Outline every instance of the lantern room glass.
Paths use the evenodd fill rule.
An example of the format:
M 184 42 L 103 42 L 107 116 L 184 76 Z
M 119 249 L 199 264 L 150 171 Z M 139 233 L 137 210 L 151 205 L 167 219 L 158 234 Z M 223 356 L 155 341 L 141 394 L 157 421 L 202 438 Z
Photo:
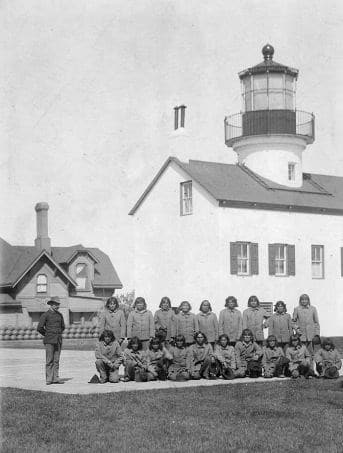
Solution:
M 242 81 L 242 85 L 243 107 L 245 112 L 263 110 L 295 110 L 295 78 L 288 74 L 275 72 L 266 72 L 266 73 L 247 76 Z

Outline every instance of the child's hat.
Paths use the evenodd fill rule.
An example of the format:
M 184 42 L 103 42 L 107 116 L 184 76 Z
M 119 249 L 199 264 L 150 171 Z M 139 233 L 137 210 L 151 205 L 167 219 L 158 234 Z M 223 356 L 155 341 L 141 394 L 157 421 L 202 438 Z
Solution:
M 335 379 L 339 377 L 339 374 L 337 368 L 334 366 L 330 366 L 332 367 L 328 367 L 324 372 L 324 376 L 329 379 Z
M 54 296 L 50 298 L 47 302 L 48 305 L 60 305 L 61 303 L 60 298 L 58 296 Z
M 88 383 L 95 384 L 101 383 L 100 382 L 100 380 L 97 374 L 94 374 Z

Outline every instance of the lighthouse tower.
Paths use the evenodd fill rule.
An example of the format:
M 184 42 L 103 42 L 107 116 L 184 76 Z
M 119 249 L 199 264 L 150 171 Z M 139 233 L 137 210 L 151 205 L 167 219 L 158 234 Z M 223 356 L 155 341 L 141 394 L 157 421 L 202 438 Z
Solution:
M 262 50 L 264 61 L 239 73 L 242 91 L 242 112 L 229 116 L 225 118 L 225 141 L 227 146 L 232 147 L 238 156 L 238 163 L 247 167 L 259 175 L 278 184 L 294 188 L 302 186 L 302 154 L 308 144 L 314 142 L 314 115 L 296 109 L 296 83 L 298 76 L 298 70 L 273 61 L 274 48 L 267 43 Z

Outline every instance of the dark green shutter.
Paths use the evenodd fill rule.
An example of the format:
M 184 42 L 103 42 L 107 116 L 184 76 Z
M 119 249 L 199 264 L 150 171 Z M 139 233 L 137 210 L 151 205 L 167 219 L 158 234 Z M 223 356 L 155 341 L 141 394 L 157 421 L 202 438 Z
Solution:
M 268 251 L 269 269 L 269 275 L 275 275 L 275 262 L 276 248 L 276 244 L 269 244 L 268 247 Z
M 259 271 L 258 252 L 258 244 L 256 243 L 251 243 L 250 246 L 250 260 L 251 260 L 250 264 L 251 268 L 250 271 L 251 275 L 258 275 Z
M 291 276 L 294 276 L 295 274 L 295 245 L 287 245 L 287 274 Z
M 230 242 L 230 273 L 233 274 L 237 274 L 238 272 L 238 263 L 237 259 L 238 251 L 237 243 L 235 242 Z

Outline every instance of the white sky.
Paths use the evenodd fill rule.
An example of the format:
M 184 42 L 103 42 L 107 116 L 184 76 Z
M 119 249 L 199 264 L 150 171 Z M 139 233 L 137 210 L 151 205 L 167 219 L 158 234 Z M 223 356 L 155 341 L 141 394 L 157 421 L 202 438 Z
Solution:
M 36 234 L 34 204 L 40 200 L 50 203 L 49 232 L 53 245 L 80 244 L 99 247 L 109 254 L 127 291 L 133 287 L 131 218 L 127 214 L 169 154 L 168 137 L 173 127 L 173 107 L 181 102 L 187 104 L 186 123 L 191 131 L 192 153 L 188 157 L 206 160 L 234 162 L 233 152 L 224 146 L 223 120 L 225 115 L 239 112 L 241 107 L 238 72 L 262 61 L 261 47 L 268 42 L 275 47 L 275 61 L 300 69 L 296 107 L 316 114 L 316 142 L 305 151 L 303 171 L 343 175 L 343 87 L 343 5 L 342 1 L 288 0 L 172 1 L 10 0 L 0 0 L 0 178 L 1 236 L 13 244 L 32 245 Z

